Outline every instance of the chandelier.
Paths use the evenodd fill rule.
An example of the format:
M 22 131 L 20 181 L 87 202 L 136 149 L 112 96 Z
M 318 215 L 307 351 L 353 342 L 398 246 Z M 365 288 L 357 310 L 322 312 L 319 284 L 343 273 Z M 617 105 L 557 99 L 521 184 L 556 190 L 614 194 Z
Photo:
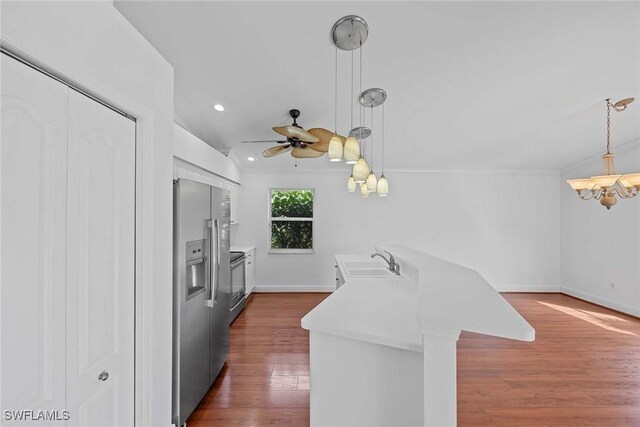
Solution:
M 369 30 L 368 25 L 363 18 L 355 15 L 349 15 L 341 18 L 332 26 L 331 37 L 336 49 L 334 90 L 335 88 L 335 112 L 334 135 L 330 141 L 328 150 L 330 162 L 338 162 L 344 159 L 346 164 L 352 165 L 352 172 L 347 181 L 347 191 L 355 192 L 358 185 L 360 186 L 360 196 L 369 198 L 369 193 L 377 193 L 381 198 L 388 195 L 388 182 L 384 174 L 384 109 L 382 115 L 382 174 L 379 180 L 373 171 L 373 130 L 364 126 L 365 109 L 369 108 L 371 112 L 371 125 L 373 129 L 373 108 L 384 104 L 386 97 L 386 92 L 378 88 L 373 88 L 362 91 L 362 47 L 368 36 Z M 338 65 L 338 49 L 351 52 L 351 88 L 349 97 L 351 108 L 351 129 L 347 138 L 341 137 L 337 131 Z M 358 66 L 359 72 L 359 93 L 360 123 L 359 127 L 354 127 L 353 119 L 354 93 L 354 50 L 358 50 L 359 56 Z M 367 157 L 365 152 L 366 140 L 370 137 L 371 151 Z
M 637 196 L 640 192 L 640 173 L 635 173 L 623 175 L 616 174 L 614 166 L 614 162 L 615 154 L 610 151 L 610 113 L 612 108 L 617 112 L 624 111 L 630 103 L 634 102 L 634 98 L 627 98 L 612 104 L 609 98 L 606 99 L 607 113 L 607 122 L 606 126 L 607 130 L 607 146 L 606 153 L 602 155 L 603 163 L 603 174 L 589 178 L 573 179 L 566 181 L 582 200 L 596 199 L 609 210 L 613 206 L 617 203 L 617 197 L 624 199 L 628 199 Z

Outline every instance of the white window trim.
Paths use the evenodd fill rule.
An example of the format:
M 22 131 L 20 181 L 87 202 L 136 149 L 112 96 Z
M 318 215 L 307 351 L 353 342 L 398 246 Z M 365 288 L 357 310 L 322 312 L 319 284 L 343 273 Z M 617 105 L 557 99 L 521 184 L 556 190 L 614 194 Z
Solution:
M 269 232 L 268 235 L 268 254 L 314 254 L 315 250 L 315 207 L 316 201 L 314 188 L 279 188 L 269 188 L 268 197 L 268 219 L 267 223 Z M 271 233 L 272 231 L 272 221 L 306 221 L 312 223 L 312 249 L 280 249 L 271 247 L 272 237 Z M 271 208 L 271 197 L 273 191 L 301 191 L 299 190 L 312 191 L 313 201 L 312 217 L 308 218 L 290 217 L 281 217 L 275 218 L 271 216 L 272 209 Z

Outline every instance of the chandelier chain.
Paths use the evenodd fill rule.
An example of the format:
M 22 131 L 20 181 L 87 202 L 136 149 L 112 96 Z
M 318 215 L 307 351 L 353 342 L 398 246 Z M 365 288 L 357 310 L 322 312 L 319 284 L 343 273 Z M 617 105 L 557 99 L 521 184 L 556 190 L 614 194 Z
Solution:
M 620 112 L 625 110 L 627 106 L 628 105 L 624 105 L 620 107 L 616 106 L 616 104 L 612 104 L 610 101 L 610 97 L 606 99 L 607 109 L 607 154 L 610 154 L 610 111 L 612 106 L 616 112 Z
M 610 154 L 610 106 L 611 108 L 610 98 L 606 98 L 607 108 L 607 129 L 606 127 L 607 135 L 607 154 Z

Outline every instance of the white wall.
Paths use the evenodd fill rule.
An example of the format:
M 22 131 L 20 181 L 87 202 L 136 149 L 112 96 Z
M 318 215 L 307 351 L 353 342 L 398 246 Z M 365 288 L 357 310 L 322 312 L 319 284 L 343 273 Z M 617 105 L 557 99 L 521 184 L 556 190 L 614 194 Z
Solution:
M 564 170 L 562 180 L 562 287 L 563 292 L 628 313 L 640 316 L 640 202 L 637 198 L 629 200 L 621 200 L 608 211 L 595 200 L 581 201 L 564 181 L 566 179 L 587 177 L 601 174 L 602 162 L 598 156 L 580 163 Z M 636 141 L 616 150 L 616 163 L 617 173 L 628 173 L 640 171 L 640 141 Z M 611 289 L 610 283 L 615 283 L 615 289 Z
M 233 238 L 235 244 L 255 243 L 257 247 L 256 260 L 256 290 L 329 290 L 335 285 L 333 254 L 350 253 L 371 254 L 374 243 L 393 243 L 404 244 L 476 269 L 499 290 L 557 290 L 559 285 L 560 212 L 559 175 L 551 173 L 449 172 L 389 172 L 390 194 L 386 199 L 373 196 L 367 199 L 346 191 L 346 178 L 342 172 L 318 172 L 298 170 L 287 173 L 245 171 L 239 227 Z M 315 253 L 311 255 L 268 254 L 268 192 L 272 188 L 315 188 Z
M 136 290 L 137 306 L 145 307 L 136 311 L 136 377 L 141 380 L 136 383 L 136 425 L 171 425 L 171 305 L 172 197 L 173 69 L 113 6 L 111 1 L 89 2 L 49 2 L 2 2 L 2 45 L 20 53 L 31 61 L 51 70 L 138 118 L 137 129 L 137 215 L 140 221 L 136 230 Z

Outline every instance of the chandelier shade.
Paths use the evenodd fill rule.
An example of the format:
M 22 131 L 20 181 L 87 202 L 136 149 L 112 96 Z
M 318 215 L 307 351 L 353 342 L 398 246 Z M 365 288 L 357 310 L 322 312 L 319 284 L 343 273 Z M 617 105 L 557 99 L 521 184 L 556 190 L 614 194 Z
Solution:
M 356 164 L 360 156 L 360 147 L 358 142 L 355 137 L 351 136 L 347 138 L 344 147 L 344 158 L 347 164 Z
M 631 186 L 639 187 L 640 185 L 640 173 L 632 173 L 634 174 L 630 174 L 622 175 L 621 180 L 622 182 L 623 180 L 629 185 L 624 185 L 628 187 Z
M 591 179 L 572 179 L 567 181 L 573 190 L 577 190 L 592 189 L 596 186 L 595 182 Z
M 353 167 L 353 175 L 355 182 L 360 184 L 365 183 L 367 179 L 370 171 L 367 163 L 364 158 L 360 157 L 356 163 Z
M 363 182 L 361 185 L 360 189 L 360 193 L 362 197 L 369 197 L 369 190 L 366 182 Z
M 347 185 L 348 192 L 355 192 L 356 188 L 356 183 L 353 177 L 353 175 L 351 175 L 348 180 Z
M 334 135 L 329 142 L 328 153 L 329 160 L 332 162 L 338 162 L 342 160 L 343 152 L 343 147 L 342 142 L 338 136 Z
M 375 174 L 371 171 L 368 176 L 366 181 L 367 187 L 369 192 L 376 192 L 377 190 L 377 178 Z
M 379 197 L 386 197 L 388 194 L 389 189 L 388 184 L 388 182 L 385 176 L 381 175 L 380 179 L 378 179 L 377 184 L 377 192 Z
M 603 188 L 607 188 L 613 186 L 617 180 L 622 176 L 620 175 L 603 175 L 599 176 L 595 176 L 591 177 L 591 181 L 593 181 L 598 187 Z

